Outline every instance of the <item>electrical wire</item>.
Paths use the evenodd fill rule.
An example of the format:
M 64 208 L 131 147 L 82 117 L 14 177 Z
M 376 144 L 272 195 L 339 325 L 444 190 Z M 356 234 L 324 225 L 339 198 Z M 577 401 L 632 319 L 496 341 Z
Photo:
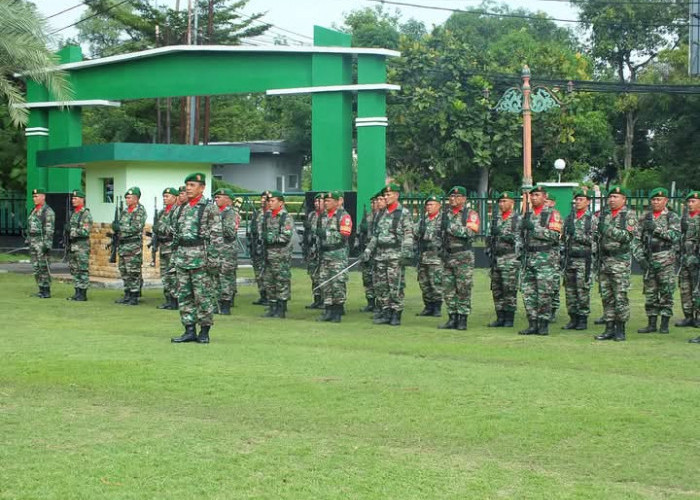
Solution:
M 102 15 L 115 8 L 129 2 L 130 0 L 123 0 L 99 12 L 95 12 L 95 13 L 85 17 L 71 24 L 50 32 L 50 36 L 70 28 L 97 16 Z
M 45 17 L 47 18 L 44 19 L 50 19 L 54 17 L 58 16 L 75 9 L 79 7 L 85 6 L 84 2 L 81 2 L 73 6 L 51 15 Z

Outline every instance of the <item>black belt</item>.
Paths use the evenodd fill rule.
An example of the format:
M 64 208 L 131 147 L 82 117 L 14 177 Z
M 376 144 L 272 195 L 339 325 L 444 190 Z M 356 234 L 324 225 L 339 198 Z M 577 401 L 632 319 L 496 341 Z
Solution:
M 527 251 L 530 252 L 544 252 L 553 250 L 556 247 L 549 245 L 541 245 L 539 246 L 531 246 L 527 247 Z
M 200 246 L 204 245 L 204 240 L 200 239 L 197 239 L 193 240 L 184 240 L 178 241 L 178 245 L 182 247 L 193 247 Z
M 651 247 L 651 251 L 652 253 L 656 253 L 665 251 L 672 250 L 672 245 L 665 243 L 656 243 L 652 242 L 650 246 Z
M 271 244 L 266 244 L 266 248 L 283 248 L 287 246 L 287 243 L 269 243 Z
M 141 241 L 141 237 L 139 236 L 133 236 L 135 237 L 121 238 L 119 239 L 120 243 L 128 243 L 132 242 Z
M 339 244 L 329 245 L 323 245 L 321 248 L 322 251 L 331 251 L 338 250 L 346 247 L 344 246 L 347 246 L 343 243 L 337 243 Z
M 159 242 L 162 243 L 169 243 L 173 241 L 173 238 L 159 238 Z
M 586 258 L 590 256 L 591 254 L 591 250 L 589 249 L 577 250 L 573 250 L 573 249 L 568 252 L 568 257 L 571 258 Z
M 232 243 L 236 241 L 236 237 L 224 237 L 223 240 L 226 243 Z
M 610 257 L 623 255 L 629 252 L 629 249 L 625 248 L 619 248 L 621 249 L 611 250 L 607 250 L 603 249 L 600 255 Z
M 77 241 L 88 240 L 89 238 L 89 236 L 78 236 L 80 237 L 70 238 L 71 242 Z
M 447 253 L 451 254 L 466 251 L 470 251 L 472 248 L 471 242 L 466 244 L 461 245 L 457 246 L 454 246 L 446 248 Z
M 515 253 L 515 247 L 503 248 L 499 248 L 497 247 L 495 251 L 496 256 L 502 256 Z
M 379 248 L 387 249 L 391 248 L 400 249 L 401 245 L 400 244 L 392 243 L 378 243 L 377 246 Z

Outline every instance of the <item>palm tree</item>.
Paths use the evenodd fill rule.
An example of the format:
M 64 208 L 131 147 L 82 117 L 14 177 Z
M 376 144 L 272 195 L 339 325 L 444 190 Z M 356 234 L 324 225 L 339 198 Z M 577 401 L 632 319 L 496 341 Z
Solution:
M 9 104 L 8 110 L 13 126 L 21 126 L 27 123 L 29 113 L 27 109 L 17 106 L 24 103 L 22 78 L 30 79 L 47 87 L 52 98 L 61 101 L 69 100 L 71 95 L 70 87 L 65 73 L 58 69 L 58 59 L 49 48 L 50 37 L 46 21 L 37 12 L 34 6 L 23 0 L 0 0 L 0 98 Z

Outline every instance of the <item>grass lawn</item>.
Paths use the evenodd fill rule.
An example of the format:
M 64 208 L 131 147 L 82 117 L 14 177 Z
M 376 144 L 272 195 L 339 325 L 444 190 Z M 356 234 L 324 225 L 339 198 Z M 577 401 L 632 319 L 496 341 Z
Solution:
M 628 334 L 627 343 L 596 342 L 591 338 L 600 328 L 565 334 L 562 314 L 550 337 L 519 337 L 514 329 L 490 329 L 482 326 L 494 318 L 486 271 L 476 272 L 473 314 L 466 332 L 436 330 L 438 319 L 414 317 L 421 304 L 413 270 L 409 271 L 407 308 L 401 328 L 372 326 L 369 315 L 357 312 L 364 303 L 359 273 L 351 274 L 349 312 L 338 326 L 313 321 L 319 312 L 305 310 L 311 291 L 306 274 L 297 269 L 288 320 L 261 319 L 262 308 L 250 305 L 257 295 L 252 286 L 241 287 L 232 317 L 216 317 L 211 345 L 172 345 L 168 338 L 182 333 L 177 312 L 155 310 L 162 298 L 159 290 L 147 290 L 141 307 L 114 305 L 118 290 L 90 290 L 88 303 L 65 302 L 73 288 L 55 283 L 51 301 L 27 297 L 36 289 L 30 275 L 0 274 L 2 320 L 0 358 L 0 498 L 80 499 L 113 498 L 364 498 L 425 499 L 442 498 L 573 499 L 700 498 L 700 346 L 685 343 L 700 330 L 674 328 L 669 336 Z M 634 317 L 629 333 L 645 323 L 638 277 L 632 291 Z M 596 295 L 594 314 L 601 313 Z

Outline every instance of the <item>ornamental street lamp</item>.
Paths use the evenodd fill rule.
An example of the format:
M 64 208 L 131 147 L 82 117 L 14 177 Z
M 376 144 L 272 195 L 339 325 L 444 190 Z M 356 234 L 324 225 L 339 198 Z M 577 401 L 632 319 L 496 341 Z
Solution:
M 561 183 L 561 176 L 562 172 L 565 168 L 566 164 L 565 160 L 564 160 L 560 158 L 554 161 L 554 167 L 558 172 L 558 182 Z

